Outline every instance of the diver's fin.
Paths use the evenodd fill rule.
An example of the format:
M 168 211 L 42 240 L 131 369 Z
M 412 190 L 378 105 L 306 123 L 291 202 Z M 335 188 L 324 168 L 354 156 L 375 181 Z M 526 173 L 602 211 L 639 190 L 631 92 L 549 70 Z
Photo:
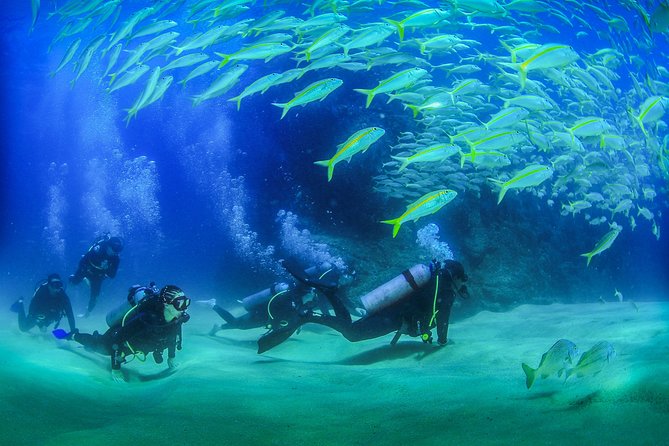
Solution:
M 402 335 L 401 330 L 398 330 L 395 334 L 393 338 L 390 343 L 390 345 L 394 345 L 393 346 L 397 343 L 401 336 Z
M 258 354 L 261 354 L 273 348 L 282 343 L 290 337 L 300 326 L 300 324 L 295 324 L 271 330 L 258 339 Z
M 335 290 L 337 287 L 337 282 L 314 278 L 309 277 L 306 273 L 293 262 L 282 260 L 282 266 L 300 282 L 306 285 L 326 292 Z

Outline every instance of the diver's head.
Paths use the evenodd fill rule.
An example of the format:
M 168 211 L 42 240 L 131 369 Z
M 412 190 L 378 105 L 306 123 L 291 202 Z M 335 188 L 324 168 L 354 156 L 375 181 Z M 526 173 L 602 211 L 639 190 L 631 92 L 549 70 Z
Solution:
M 119 237 L 111 237 L 107 242 L 108 254 L 110 255 L 115 254 L 119 254 L 123 249 L 123 243 L 121 238 Z M 111 252 L 108 251 L 111 250 Z
M 164 314 L 166 321 L 170 321 L 184 314 L 190 304 L 190 300 L 179 287 L 172 285 L 167 285 L 161 289 L 159 296 L 164 306 Z
M 467 273 L 466 275 L 463 265 L 460 262 L 450 259 L 441 262 L 442 268 L 443 269 L 448 271 L 454 280 L 458 280 L 465 283 L 468 279 Z
M 53 294 L 63 291 L 64 287 L 63 283 L 59 274 L 53 273 L 48 276 L 47 283 L 50 292 Z

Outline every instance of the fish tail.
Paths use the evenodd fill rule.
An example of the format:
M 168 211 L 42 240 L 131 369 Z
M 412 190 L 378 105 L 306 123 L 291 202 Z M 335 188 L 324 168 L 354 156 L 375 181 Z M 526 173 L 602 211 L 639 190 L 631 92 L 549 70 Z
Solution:
M 402 23 L 397 21 L 385 18 L 383 20 L 395 26 L 397 29 L 400 40 L 400 42 L 403 40 L 404 36 L 404 27 Z
M 413 113 L 413 117 L 416 118 L 420 110 L 418 106 L 414 105 L 410 105 L 408 104 L 405 106 L 411 109 Z
M 524 363 L 522 363 L 522 367 L 524 372 L 526 376 L 526 386 L 529 390 L 530 389 L 534 382 L 536 377 L 536 369 L 531 368 L 531 367 Z
M 466 154 L 460 150 L 459 149 L 460 157 L 460 168 L 463 168 L 465 160 Z
M 404 157 L 394 156 L 391 155 L 391 158 L 401 162 L 401 164 L 398 171 L 399 172 L 403 171 L 410 163 L 408 157 Z
M 323 161 L 318 161 L 314 162 L 314 164 L 322 166 L 327 167 L 328 171 L 328 182 L 330 182 L 333 176 L 334 166 L 335 165 L 329 161 L 331 160 L 321 160 Z
M 400 218 L 396 218 L 396 219 L 381 221 L 381 223 L 389 224 L 393 225 L 393 238 L 395 238 L 401 226 L 402 222 L 401 222 Z
M 515 63 L 516 61 L 516 55 L 513 49 L 507 44 L 504 41 L 500 40 L 499 39 L 500 44 L 509 52 L 511 57 L 512 63 Z
M 218 67 L 219 69 L 227 64 L 230 60 L 230 55 L 217 52 L 214 53 L 223 59 L 222 60 L 219 65 Z
M 527 78 L 527 71 L 523 66 L 522 64 L 519 64 L 518 67 L 519 72 L 520 80 L 521 91 L 524 90 L 526 84 Z
M 290 108 L 291 107 L 288 107 L 286 103 L 272 103 L 272 105 L 283 109 L 283 111 L 280 119 L 282 119 Z
M 364 89 L 355 89 L 353 90 L 362 94 L 367 95 L 366 106 L 368 109 L 374 97 L 374 90 Z
M 136 116 L 138 110 L 130 109 L 126 111 L 128 112 L 125 122 L 126 120 L 126 127 L 128 127 L 130 122 L 132 119 L 132 118 Z
M 591 260 L 594 255 L 591 251 L 590 253 L 581 254 L 581 256 L 586 257 L 587 257 L 587 262 L 586 266 L 589 266 L 589 264 Z
M 240 110 L 240 106 L 242 98 L 241 94 L 240 96 L 234 97 L 227 100 L 230 101 L 235 101 L 237 105 L 237 109 L 238 111 Z
M 503 199 L 505 195 L 508 190 L 508 187 L 503 184 L 505 183 L 497 179 L 489 178 L 489 180 L 497 184 L 501 184 L 501 188 L 499 192 L 497 205 L 498 204 L 499 205 Z

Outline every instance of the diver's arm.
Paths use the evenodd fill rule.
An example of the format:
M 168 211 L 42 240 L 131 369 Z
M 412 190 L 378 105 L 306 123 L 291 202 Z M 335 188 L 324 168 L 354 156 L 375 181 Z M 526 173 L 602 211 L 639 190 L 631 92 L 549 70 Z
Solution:
M 106 276 L 110 278 L 114 278 L 116 276 L 120 260 L 119 256 L 117 255 L 112 255 L 108 260 L 108 266 L 105 272 Z
M 177 327 L 174 327 L 172 334 L 168 343 L 168 348 L 167 346 L 168 354 L 167 365 L 169 369 L 175 369 L 178 365 L 175 360 L 176 354 L 176 349 L 181 350 L 181 336 L 182 332 L 181 327 L 182 323 L 178 323 Z
M 445 345 L 448 341 L 448 334 L 449 322 L 452 306 L 455 299 L 455 293 L 451 290 L 449 285 L 442 293 L 441 292 L 439 310 L 436 315 L 437 340 L 440 345 Z
M 75 324 L 75 320 L 71 304 L 69 297 L 63 292 L 61 295 L 62 303 L 62 307 L 65 312 L 68 322 L 70 328 L 70 332 L 73 332 L 76 328 Z

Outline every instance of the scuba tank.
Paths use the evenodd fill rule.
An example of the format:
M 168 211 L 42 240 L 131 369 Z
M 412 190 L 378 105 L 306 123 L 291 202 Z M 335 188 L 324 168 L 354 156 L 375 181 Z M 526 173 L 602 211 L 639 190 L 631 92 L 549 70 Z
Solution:
M 279 282 L 274 284 L 270 287 L 256 293 L 248 296 L 239 301 L 247 312 L 251 312 L 252 311 L 260 306 L 266 306 L 272 297 L 291 288 L 290 284 L 283 282 Z M 324 275 L 334 270 L 329 262 L 323 262 L 323 263 L 308 268 L 303 272 L 309 276 L 316 275 Z
M 267 305 L 272 296 L 277 293 L 285 291 L 290 288 L 289 284 L 282 282 L 274 284 L 270 287 L 248 296 L 239 301 L 247 312 L 251 312 L 258 307 Z
M 148 286 L 149 287 L 137 285 L 132 286 L 129 290 L 127 298 L 122 304 L 107 313 L 106 318 L 107 325 L 110 327 L 121 324 L 123 318 L 129 311 L 148 297 L 158 294 L 158 291 L 153 282 Z
M 405 298 L 419 288 L 428 283 L 431 277 L 431 272 L 429 267 L 423 264 L 416 264 L 399 275 L 368 293 L 360 298 L 363 305 L 368 314 L 372 314 L 397 302 Z

